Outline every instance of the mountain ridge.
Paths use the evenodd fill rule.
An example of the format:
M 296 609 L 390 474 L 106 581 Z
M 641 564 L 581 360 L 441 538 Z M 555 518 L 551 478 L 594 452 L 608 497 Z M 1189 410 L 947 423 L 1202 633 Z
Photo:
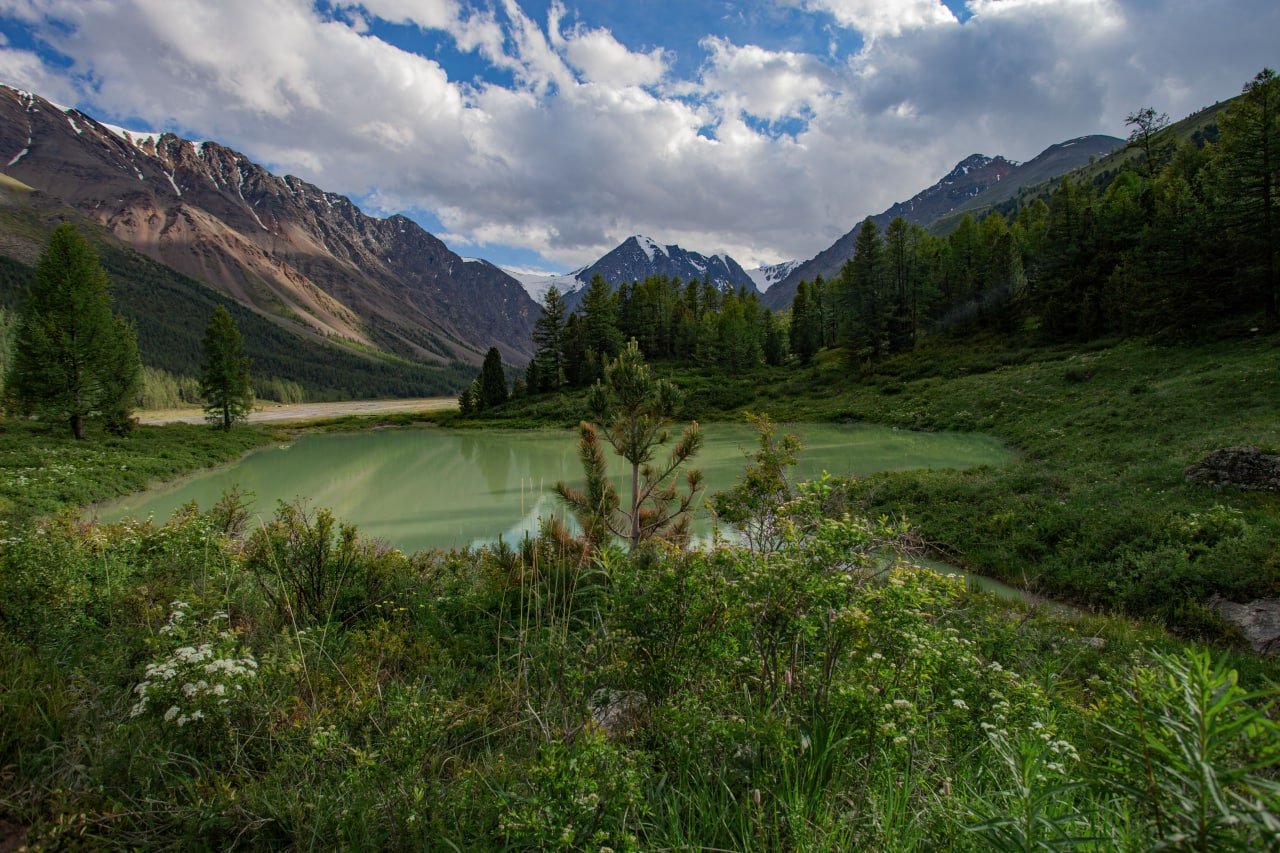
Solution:
M 1123 145 L 1123 140 L 1103 135 L 1091 135 L 1053 144 L 1027 162 L 1018 163 L 1000 156 L 990 157 L 975 153 L 963 159 L 933 185 L 871 217 L 882 232 L 897 215 L 911 223 L 926 226 L 960 209 L 970 209 L 985 198 L 1013 196 L 1021 187 L 1069 172 Z M 845 261 L 852 257 L 858 229 L 864 220 L 860 220 L 850 230 L 813 258 L 800 264 L 783 280 L 771 288 L 765 296 L 765 304 L 776 311 L 788 307 L 801 280 L 813 280 L 818 274 L 828 279 L 838 275 Z
M 259 313 L 286 318 L 325 337 L 356 349 L 369 348 L 430 364 L 479 363 L 488 346 L 497 346 L 508 361 L 520 363 L 531 355 L 531 331 L 537 308 L 518 281 L 491 264 L 469 264 L 413 221 L 399 214 L 381 219 L 364 214 L 348 197 L 325 191 L 293 175 L 276 176 L 237 151 L 212 141 L 194 142 L 170 133 L 129 131 L 101 123 L 79 110 L 63 108 L 29 92 L 0 84 L 0 160 L 5 174 L 67 205 L 144 254 L 227 295 Z

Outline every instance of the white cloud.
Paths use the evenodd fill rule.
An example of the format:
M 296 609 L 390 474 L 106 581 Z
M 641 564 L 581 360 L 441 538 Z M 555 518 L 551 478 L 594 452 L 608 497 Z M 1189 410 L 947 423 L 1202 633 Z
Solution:
M 805 9 L 828 12 L 842 25 L 856 30 L 872 40 L 881 36 L 898 36 L 905 32 L 939 25 L 957 23 L 954 14 L 939 0 L 802 0 Z
M 563 42 L 563 51 L 568 61 L 590 81 L 613 87 L 646 86 L 658 83 L 666 72 L 666 64 L 661 47 L 647 52 L 632 52 L 623 45 L 606 29 L 575 29 Z
M 703 40 L 703 45 L 710 53 L 701 89 L 709 96 L 719 98 L 732 110 L 742 110 L 753 116 L 774 120 L 802 114 L 809 110 L 822 98 L 833 94 L 838 85 L 836 73 L 815 56 L 800 53 L 769 51 L 753 45 L 738 46 L 720 38 L 711 37 Z
M 0 0 L 0 14 L 23 20 L 72 63 L 70 69 L 49 65 L 31 52 L 0 44 L 0 77 L 83 109 L 226 143 L 281 171 L 292 171 L 324 188 L 361 197 L 376 211 L 425 210 L 441 219 L 445 238 L 481 256 L 487 244 L 524 246 L 567 268 L 588 262 L 634 232 L 699 250 L 723 246 L 745 265 L 813 255 L 863 217 L 917 192 L 974 151 L 1026 159 L 1061 139 L 1097 131 L 1122 134 L 1125 114 L 1147 103 L 1176 117 L 1233 93 L 1264 64 L 1275 64 L 1280 10 L 1272 0 L 1223 0 L 1208 11 L 1196 0 L 971 0 L 972 18 L 960 25 L 940 13 L 937 3 L 822 0 L 825 9 L 873 38 L 855 56 L 842 59 L 705 38 L 703 65 L 679 78 L 662 46 L 628 44 L 614 31 L 565 24 L 566 9 L 554 3 L 543 26 L 510 0 L 480 10 L 456 0 L 366 0 L 326 17 L 304 0 Z M 458 46 L 511 73 L 512 85 L 454 80 L 438 62 L 380 40 L 367 25 L 379 19 L 449 34 Z M 753 118 L 773 123 L 801 119 L 793 136 L 762 134 Z
M 75 103 L 79 96 L 75 88 L 65 77 L 56 70 L 48 68 L 38 55 L 29 51 L 0 46 L 0 80 L 39 94 L 52 101 L 59 103 Z

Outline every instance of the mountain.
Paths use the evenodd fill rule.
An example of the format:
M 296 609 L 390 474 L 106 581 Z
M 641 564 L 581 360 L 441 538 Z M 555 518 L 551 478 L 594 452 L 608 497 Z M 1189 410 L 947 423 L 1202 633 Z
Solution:
M 497 346 L 507 361 L 521 363 L 531 354 L 531 329 L 538 308 L 516 280 L 489 263 L 468 263 L 407 217 L 397 215 L 382 219 L 366 215 L 346 197 L 324 191 L 294 176 L 277 177 L 232 149 L 213 142 L 193 142 L 169 133 L 138 133 L 103 124 L 77 110 L 61 108 L 33 94 L 0 85 L 0 160 L 3 173 L 69 208 L 143 254 L 218 291 L 298 334 L 331 341 L 357 352 L 380 352 L 428 364 L 479 363 L 489 346 Z
M 1015 195 L 1019 189 L 1068 173 L 1123 146 L 1123 140 L 1109 136 L 1095 135 L 1078 138 L 1051 146 L 1031 160 L 1020 164 L 1000 156 L 992 157 L 974 154 L 966 158 L 935 184 L 905 201 L 897 203 L 881 213 L 871 217 L 882 232 L 897 215 L 911 223 L 928 226 L 951 215 L 959 216 L 961 211 L 977 211 Z M 801 280 L 812 280 L 819 275 L 829 279 L 837 275 L 845 262 L 853 256 L 858 225 L 812 259 L 799 265 L 782 281 L 770 289 L 763 300 L 768 307 L 778 310 L 788 307 Z
M 722 290 L 745 288 L 755 290 L 756 286 L 751 276 L 732 258 L 724 254 L 708 256 L 684 249 L 677 245 L 662 245 L 645 236 L 634 235 L 590 265 L 571 275 L 581 286 L 567 294 L 566 303 L 570 309 L 576 308 L 588 283 L 598 274 L 613 287 L 655 276 L 676 278 L 684 282 L 708 280 Z
M 706 256 L 675 245 L 662 245 L 643 235 L 634 235 L 591 264 L 565 274 L 548 274 L 512 269 L 504 270 L 522 284 L 531 297 L 540 301 L 551 286 L 555 286 L 565 295 L 567 307 L 571 310 L 578 307 L 586 287 L 596 274 L 614 287 L 656 276 L 676 278 L 684 282 L 709 280 L 721 290 L 745 288 L 762 291 L 776 281 L 785 263 L 747 273 L 733 258 L 725 254 Z M 774 278 L 768 279 L 771 270 Z
M 552 274 L 505 267 L 503 271 L 510 275 L 522 284 L 531 298 L 540 303 L 553 285 L 563 294 L 579 289 L 584 283 L 577 278 L 584 268 L 563 274 Z
M 1010 178 L 989 187 L 982 192 L 963 201 L 953 210 L 929 223 L 923 223 L 940 233 L 950 233 L 966 213 L 979 217 L 1004 202 L 1014 198 L 1024 189 L 1051 181 L 1124 149 L 1124 140 L 1104 135 L 1091 135 L 1062 142 L 1051 146 L 1031 160 L 1017 166 Z
M 747 271 L 755 284 L 758 291 L 764 293 L 772 286 L 786 279 L 795 268 L 800 265 L 801 261 L 795 260 L 789 260 L 778 264 L 766 265 Z

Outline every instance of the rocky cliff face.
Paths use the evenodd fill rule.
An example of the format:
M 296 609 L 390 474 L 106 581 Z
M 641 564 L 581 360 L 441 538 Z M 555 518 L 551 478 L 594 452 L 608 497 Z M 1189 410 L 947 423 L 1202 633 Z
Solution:
M 427 362 L 479 362 L 488 346 L 497 345 L 507 361 L 520 362 L 530 356 L 532 324 L 538 309 L 518 282 L 491 264 L 466 262 L 433 236 L 402 215 L 381 219 L 365 215 L 348 198 L 322 190 L 294 176 L 277 177 L 235 151 L 213 142 L 194 142 L 169 134 L 138 134 L 105 125 L 78 111 L 63 109 L 31 93 L 0 86 L 0 161 L 6 174 L 75 209 L 133 247 L 268 316 L 290 318 L 325 336 Z

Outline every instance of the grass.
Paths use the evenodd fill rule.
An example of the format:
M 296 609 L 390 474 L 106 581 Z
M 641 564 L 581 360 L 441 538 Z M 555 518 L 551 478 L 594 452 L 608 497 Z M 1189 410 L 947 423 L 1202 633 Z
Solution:
M 238 429 L 225 433 L 205 426 L 177 425 L 162 427 L 139 427 L 126 437 L 109 436 L 91 425 L 88 440 L 76 442 L 64 426 L 11 419 L 0 421 L 0 522 L 15 524 L 64 509 L 99 502 L 148 487 L 153 483 L 231 460 L 252 449 L 276 440 L 276 434 L 262 429 Z
M 295 848 L 809 850 L 878 849 L 1271 849 L 1280 840 L 1276 666 L 1249 655 L 1212 656 L 1146 621 L 1000 602 L 922 570 L 884 572 L 871 544 L 859 550 L 859 513 L 900 512 L 969 566 L 1114 610 L 1163 618 L 1186 634 L 1224 635 L 1197 605 L 1203 589 L 1269 590 L 1264 563 L 1275 547 L 1276 496 L 1208 491 L 1182 481 L 1182 466 L 1222 443 L 1277 444 L 1276 340 L 1264 339 L 1171 350 L 1135 344 L 1084 350 L 944 349 L 891 361 L 869 378 L 852 374 L 829 352 L 810 368 L 737 377 L 677 372 L 695 417 L 735 419 L 747 408 L 794 420 L 863 421 L 994 433 L 1021 450 L 1021 460 L 999 469 L 882 475 L 795 505 L 796 526 L 780 550 L 592 551 L 552 531 L 514 546 L 409 555 L 363 539 L 323 513 L 281 508 L 271 523 L 250 534 L 235 499 L 168 521 L 93 525 L 53 512 L 227 459 L 273 439 L 272 432 L 175 425 L 76 443 L 56 429 L 20 421 L 0 425 L 1 498 L 8 523 L 0 542 L 0 821 L 35 849 Z M 340 418 L 307 429 L 340 430 L 428 423 L 472 428 L 573 423 L 582 395 L 515 402 L 492 419 L 461 420 L 455 412 Z M 592 712 L 602 694 L 640 697 L 629 727 L 607 731 Z M 1146 571 L 1117 575 L 1123 559 Z
M 1151 628 L 1099 617 L 1072 622 L 967 593 L 956 582 L 914 569 L 881 574 L 870 554 L 834 572 L 821 561 L 847 534 L 839 510 L 800 518 L 805 532 L 769 556 L 733 549 L 584 554 L 579 545 L 553 535 L 511 547 L 407 556 L 334 529 L 329 518 L 283 510 L 269 526 L 245 537 L 234 501 L 202 513 L 182 513 L 163 526 L 133 522 L 97 527 L 55 520 L 0 542 L 0 811 L 33 849 L 184 849 L 192 847 L 529 850 L 1036 849 L 1069 835 L 1085 849 L 1144 849 L 1197 832 L 1207 843 L 1186 849 L 1264 849 L 1276 839 L 1265 823 L 1280 805 L 1266 781 L 1280 760 L 1277 726 L 1260 711 L 1277 696 L 1246 696 L 1223 666 Z M 607 730 L 592 713 L 600 693 L 638 696 L 640 710 L 627 728 Z M 1198 814 L 1159 811 L 1175 801 L 1201 804 Z M 1205 762 L 1188 769 L 1187 749 L 1203 751 Z

